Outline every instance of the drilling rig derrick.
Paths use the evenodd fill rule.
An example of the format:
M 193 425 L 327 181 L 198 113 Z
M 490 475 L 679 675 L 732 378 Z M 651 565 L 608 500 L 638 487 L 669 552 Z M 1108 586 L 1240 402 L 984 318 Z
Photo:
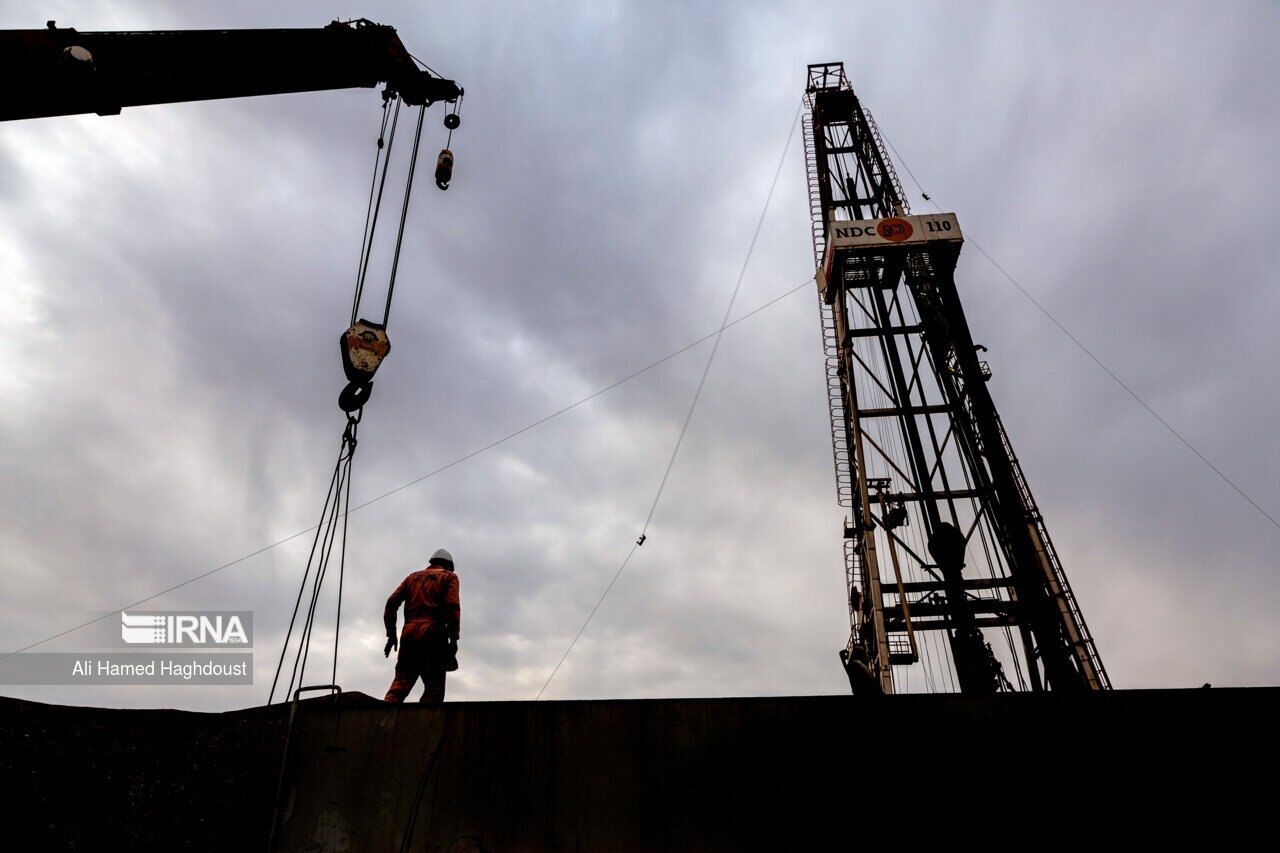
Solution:
M 893 692 L 919 671 L 926 689 L 982 694 L 1015 689 L 1106 690 L 1110 683 L 989 391 L 991 373 L 971 335 L 953 277 L 964 236 L 954 213 L 912 214 L 877 127 L 850 86 L 841 63 L 809 65 L 805 99 L 804 131 L 813 244 L 826 365 L 838 499 L 849 512 L 844 531 L 851 632 L 841 658 L 855 693 Z

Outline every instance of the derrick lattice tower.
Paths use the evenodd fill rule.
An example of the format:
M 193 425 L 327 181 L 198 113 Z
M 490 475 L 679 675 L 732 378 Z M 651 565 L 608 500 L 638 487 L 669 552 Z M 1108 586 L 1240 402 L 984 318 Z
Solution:
M 844 530 L 851 633 L 841 657 L 855 693 L 924 690 L 983 694 L 1006 690 L 1102 690 L 1111 685 L 987 386 L 992 374 L 970 332 L 953 276 L 963 237 L 955 214 L 912 215 L 876 125 L 848 83 L 842 62 L 808 66 L 804 128 L 809 193 L 839 503 L 850 512 Z

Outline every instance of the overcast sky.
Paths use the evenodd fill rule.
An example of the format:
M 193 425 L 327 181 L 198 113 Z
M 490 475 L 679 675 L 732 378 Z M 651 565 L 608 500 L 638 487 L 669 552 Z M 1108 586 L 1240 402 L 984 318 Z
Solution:
M 1275 269 L 1279 269 L 1280 7 L 1268 2 L 1055 4 L 250 3 L 212 4 L 4 2 L 0 28 L 118 29 L 308 27 L 360 15 L 396 26 L 408 49 L 467 88 L 453 187 L 446 194 L 419 180 L 411 209 L 387 360 L 362 426 L 352 503 L 366 501 L 541 418 L 717 328 L 801 97 L 806 63 L 845 60 L 854 87 L 925 190 L 1088 347 L 1271 515 L 1280 515 Z M 316 523 L 342 424 L 337 337 L 346 325 L 381 102 L 373 89 L 126 109 L 121 116 L 46 119 L 0 125 L 0 534 L 1 648 L 17 648 L 249 553 Z M 807 288 L 728 331 L 648 537 L 545 694 L 552 698 L 821 694 L 848 691 L 836 654 L 846 640 L 841 524 L 832 475 L 817 304 Z M 1165 430 L 969 246 L 956 273 L 975 338 L 989 348 L 993 392 L 1115 685 L 1124 688 L 1275 684 L 1280 675 L 1279 531 Z M 455 553 L 463 595 L 462 669 L 449 680 L 450 699 L 527 699 L 536 694 L 639 533 L 710 347 L 706 343 L 579 408 L 351 516 L 339 682 L 381 697 L 393 668 L 382 656 L 381 606 L 392 587 L 442 545 Z M 255 611 L 258 682 L 253 688 L 4 688 L 6 694 L 64 703 L 221 709 L 262 703 L 306 555 L 306 536 L 152 602 L 151 608 Z M 796 134 L 734 314 L 750 310 L 805 280 L 812 272 L 802 150 Z M 445 142 L 437 106 L 424 131 L 424 166 Z M 86 630 L 41 647 L 72 652 L 96 645 Z M 386 282 L 383 245 L 368 285 L 376 303 Z M 333 642 L 330 598 L 315 642 Z

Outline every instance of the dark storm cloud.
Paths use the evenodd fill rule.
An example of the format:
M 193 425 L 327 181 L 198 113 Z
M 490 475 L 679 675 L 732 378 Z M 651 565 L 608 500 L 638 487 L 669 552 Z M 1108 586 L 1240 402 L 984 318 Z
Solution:
M 412 51 L 467 87 L 453 189 L 416 185 L 391 330 L 393 350 L 362 428 L 353 502 L 363 502 L 523 426 L 714 329 L 737 274 L 800 95 L 805 62 L 844 58 L 859 92 L 927 190 L 1086 343 L 1266 507 L 1280 506 L 1270 426 L 1280 414 L 1270 378 L 1275 263 L 1276 12 L 1269 7 L 986 7 L 981 14 L 936 4 L 889 9 L 627 4 L 479 9 L 379 3 L 358 12 L 395 25 Z M 11 361 L 2 415 L 4 645 L 14 647 L 228 561 L 314 523 L 339 433 L 337 341 L 349 304 L 379 105 L 371 90 L 126 110 L 122 117 L 44 120 L 0 127 L 0 204 L 4 355 Z M 845 642 L 839 512 L 834 503 L 814 296 L 807 290 L 729 330 L 647 541 L 548 691 L 555 697 L 838 692 L 846 688 L 833 651 Z M 1276 671 L 1275 530 L 1202 466 L 968 247 L 958 274 L 976 336 L 991 348 L 995 393 L 1116 683 L 1127 686 L 1274 682 Z M 466 618 L 456 698 L 526 698 L 536 693 L 638 534 L 708 351 L 709 343 L 527 434 L 353 515 L 339 678 L 345 687 L 379 694 L 389 673 L 380 654 L 380 604 L 391 587 L 441 543 L 458 553 Z M 155 606 L 255 609 L 259 676 L 254 690 L 29 693 L 56 701 L 222 707 L 260 702 L 307 550 L 305 537 L 159 600 Z M 48 17 L 81 29 L 323 25 L 309 5 L 180 7 L 47 5 L 5 10 L 0 26 L 40 26 Z M 801 282 L 811 269 L 800 141 L 795 139 L 738 304 L 739 314 Z M 424 162 L 444 143 L 438 107 L 427 119 Z M 369 286 L 376 306 L 385 280 L 384 243 Z

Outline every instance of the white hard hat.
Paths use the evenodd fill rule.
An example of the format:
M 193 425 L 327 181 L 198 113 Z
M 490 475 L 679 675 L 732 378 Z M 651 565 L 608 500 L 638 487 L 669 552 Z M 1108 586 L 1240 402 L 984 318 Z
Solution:
M 452 565 L 454 561 L 452 556 L 448 550 L 441 548 L 434 553 L 431 558 L 431 562 L 434 563 L 438 561 L 446 561 Z

